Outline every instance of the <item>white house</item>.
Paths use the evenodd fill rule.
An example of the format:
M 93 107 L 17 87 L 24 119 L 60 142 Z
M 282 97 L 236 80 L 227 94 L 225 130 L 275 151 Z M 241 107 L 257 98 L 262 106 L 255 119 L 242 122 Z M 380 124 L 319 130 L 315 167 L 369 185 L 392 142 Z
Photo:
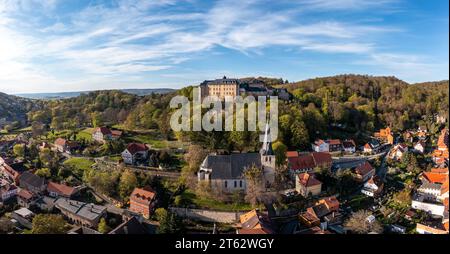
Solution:
M 424 153 L 425 149 L 425 143 L 422 141 L 417 142 L 414 146 L 414 149 L 415 151 L 420 153 Z
M 320 140 L 316 140 L 312 145 L 312 149 L 317 152 L 329 152 L 329 143 L 326 142 L 326 141 L 319 139 Z
M 344 140 L 342 143 L 343 147 L 345 152 L 351 153 L 355 153 L 356 151 L 356 145 L 354 141 L 352 140 Z
M 383 184 L 378 177 L 374 176 L 372 176 L 364 185 L 362 189 L 361 188 L 361 193 L 362 193 L 370 197 L 374 197 L 379 194 L 382 190 L 383 186 Z
M 420 194 L 416 194 L 413 198 L 411 206 L 414 209 L 421 210 L 430 213 L 430 214 L 443 217 L 444 215 L 445 208 L 444 204 L 435 201 L 432 197 L 425 195 Z
M 138 161 L 140 160 L 144 160 L 148 158 L 148 154 L 149 150 L 147 146 L 144 144 L 136 143 L 132 143 L 127 146 L 127 148 L 121 153 L 122 158 L 126 164 L 134 164 Z

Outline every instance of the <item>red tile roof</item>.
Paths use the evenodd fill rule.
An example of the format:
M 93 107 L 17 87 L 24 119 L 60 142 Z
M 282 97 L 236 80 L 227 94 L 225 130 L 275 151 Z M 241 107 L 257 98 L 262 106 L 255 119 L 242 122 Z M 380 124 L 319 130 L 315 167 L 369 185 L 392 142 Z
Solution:
M 312 175 L 307 173 L 303 173 L 298 175 L 297 174 L 297 179 L 300 184 L 306 187 L 317 186 L 315 185 L 319 185 L 323 184 Z
M 62 184 L 55 183 L 53 182 L 49 182 L 47 186 L 47 190 L 50 192 L 54 192 L 64 196 L 70 197 L 71 196 L 75 193 L 75 188 Z
M 56 144 L 54 145 L 65 146 L 67 141 L 68 140 L 61 138 L 57 138 L 54 143 Z
M 436 183 L 443 184 L 448 176 L 448 174 L 437 173 L 431 172 L 424 172 L 422 176 L 429 182 L 432 183 Z
M 293 157 L 298 157 L 298 152 L 296 151 L 287 151 L 286 154 L 287 159 L 288 158 Z
M 312 156 L 314 160 L 316 165 L 332 164 L 332 158 L 330 154 L 331 153 L 321 152 L 314 152 L 313 151 Z
M 29 199 L 33 198 L 34 196 L 34 194 L 33 193 L 29 191 L 24 189 L 20 189 L 17 195 L 20 197 L 21 197 L 28 200 Z
M 136 202 L 141 203 L 148 205 L 150 205 L 154 199 L 156 194 L 156 193 L 150 190 L 138 188 L 135 188 L 132 193 L 130 199 L 131 200 Z
M 133 155 L 137 153 L 138 152 L 147 151 L 148 149 L 148 148 L 145 144 L 137 143 L 131 143 L 127 146 L 127 150 Z
M 112 134 L 111 130 L 106 127 L 99 127 L 94 131 L 96 132 L 100 132 L 104 135 Z
M 374 169 L 369 162 L 366 161 L 365 163 L 357 167 L 355 170 L 356 173 L 362 176 L 364 176 L 371 172 L 373 169 L 374 171 Z

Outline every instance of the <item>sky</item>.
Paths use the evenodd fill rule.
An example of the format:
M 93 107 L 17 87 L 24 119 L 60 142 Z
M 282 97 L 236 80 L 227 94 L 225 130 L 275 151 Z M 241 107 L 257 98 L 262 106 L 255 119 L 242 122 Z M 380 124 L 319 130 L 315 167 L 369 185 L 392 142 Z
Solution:
M 219 78 L 225 75 L 231 77 L 266 76 L 296 81 L 310 78 L 350 73 L 359 74 L 395 76 L 410 83 L 449 79 L 449 0 L 278 0 L 223 0 L 219 1 L 191 0 L 0 0 L 0 92 L 9 93 L 60 92 L 129 88 L 178 88 L 199 83 L 204 80 Z

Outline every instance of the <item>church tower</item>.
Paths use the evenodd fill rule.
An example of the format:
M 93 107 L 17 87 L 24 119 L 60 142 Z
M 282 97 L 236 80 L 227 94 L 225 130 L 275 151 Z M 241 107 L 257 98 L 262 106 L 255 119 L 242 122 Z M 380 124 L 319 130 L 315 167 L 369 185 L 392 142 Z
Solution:
M 261 150 L 260 149 L 261 164 L 263 167 L 264 172 L 264 176 L 266 184 L 271 184 L 274 182 L 275 178 L 275 161 L 276 161 L 274 152 L 273 152 L 271 139 L 270 134 L 270 130 L 269 125 L 267 122 L 265 129 L 265 134 L 263 144 Z

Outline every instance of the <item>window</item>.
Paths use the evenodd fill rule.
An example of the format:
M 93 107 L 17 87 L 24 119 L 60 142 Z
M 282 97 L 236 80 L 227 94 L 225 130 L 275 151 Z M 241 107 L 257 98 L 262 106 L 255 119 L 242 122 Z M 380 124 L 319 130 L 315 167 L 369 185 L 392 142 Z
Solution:
M 228 186 L 228 184 L 226 180 L 225 179 L 224 185 L 225 183 L 225 188 L 229 187 Z
M 242 181 L 241 179 L 239 184 L 240 188 L 242 188 Z
M 237 186 L 237 181 L 234 181 L 234 188 L 238 187 Z

